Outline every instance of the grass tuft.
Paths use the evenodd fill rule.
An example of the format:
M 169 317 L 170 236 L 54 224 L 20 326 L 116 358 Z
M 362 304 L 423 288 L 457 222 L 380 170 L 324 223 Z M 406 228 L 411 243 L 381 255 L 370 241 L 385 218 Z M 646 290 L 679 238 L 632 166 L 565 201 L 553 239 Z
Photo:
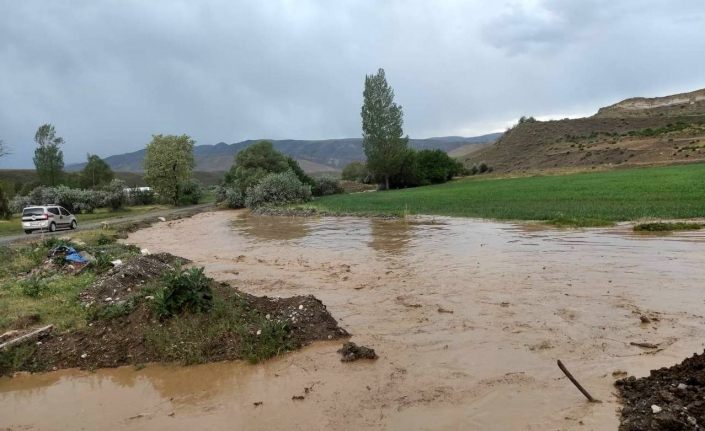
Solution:
M 652 223 L 644 223 L 635 225 L 633 229 L 636 232 L 668 232 L 673 231 L 696 230 L 703 228 L 703 224 L 698 223 L 682 222 L 656 222 Z

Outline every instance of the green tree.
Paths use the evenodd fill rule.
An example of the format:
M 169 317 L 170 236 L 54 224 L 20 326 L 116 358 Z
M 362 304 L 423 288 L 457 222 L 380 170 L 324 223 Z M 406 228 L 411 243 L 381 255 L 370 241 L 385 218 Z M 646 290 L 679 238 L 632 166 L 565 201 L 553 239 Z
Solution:
M 6 155 L 9 154 L 9 151 L 7 146 L 3 140 L 0 140 L 0 158 L 1 158 Z
M 270 141 L 261 141 L 251 145 L 238 153 L 235 157 L 235 162 L 226 176 L 226 182 L 237 186 L 243 194 L 248 188 L 257 184 L 266 176 L 271 173 L 279 173 L 286 172 L 290 167 L 286 157 L 276 150 Z
M 87 156 L 87 162 L 81 174 L 81 179 L 80 183 L 82 188 L 94 188 L 108 184 L 114 179 L 114 173 L 108 164 L 98 156 L 89 154 Z
M 364 162 L 351 162 L 343 168 L 341 176 L 343 180 L 361 182 L 365 182 L 369 176 L 369 173 L 366 166 Z
M 367 161 L 368 168 L 378 181 L 383 181 L 385 189 L 389 189 L 389 178 L 399 172 L 405 157 L 408 144 L 408 137 L 403 137 L 403 116 L 402 107 L 394 103 L 394 91 L 387 83 L 384 70 L 379 68 L 377 75 L 366 75 L 363 96 L 364 101 L 361 112 L 363 136 L 363 145 Z
M 179 203 L 182 190 L 190 180 L 195 163 L 193 154 L 194 140 L 185 134 L 180 136 L 159 134 L 153 136 L 151 142 L 147 145 L 144 163 L 145 171 L 145 179 L 147 183 L 159 195 L 177 206 Z
M 35 135 L 34 139 L 38 146 L 33 159 L 40 182 L 44 185 L 54 186 L 59 183 L 64 168 L 63 153 L 59 148 L 64 142 L 63 138 L 57 137 L 54 126 L 50 124 L 45 124 L 39 127 Z

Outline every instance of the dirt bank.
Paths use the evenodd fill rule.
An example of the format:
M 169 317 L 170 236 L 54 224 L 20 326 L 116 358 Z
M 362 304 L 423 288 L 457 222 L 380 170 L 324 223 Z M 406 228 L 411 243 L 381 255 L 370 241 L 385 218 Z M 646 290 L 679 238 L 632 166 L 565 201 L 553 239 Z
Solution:
M 68 368 L 92 369 L 161 362 L 199 363 L 239 359 L 248 359 L 254 362 L 307 345 L 313 341 L 339 339 L 348 335 L 328 312 L 322 302 L 310 295 L 279 298 L 251 295 L 205 277 L 201 279 L 207 292 L 208 310 L 197 312 L 182 312 L 166 317 L 159 313 L 160 295 L 164 290 L 164 276 L 170 272 L 180 273 L 188 260 L 166 253 L 126 257 L 125 262 L 108 270 L 77 295 L 81 306 L 87 311 L 88 325 L 63 331 L 56 329 L 15 347 L 0 351 L 0 376 L 18 371 L 38 372 Z M 12 339 L 35 329 L 19 318 L 5 335 Z M 193 293 L 174 293 L 184 298 Z
M 182 368 L 150 366 L 143 370 L 121 369 L 82 374 L 70 371 L 0 381 L 0 427 L 26 425 L 47 429 L 67 429 L 79 423 L 91 429 L 181 429 L 204 428 L 279 429 L 293 426 L 302 429 L 352 429 L 615 430 L 620 426 L 615 381 L 627 375 L 644 376 L 652 369 L 669 366 L 703 349 L 705 322 L 702 311 L 705 252 L 705 232 L 678 232 L 666 237 L 636 235 L 625 229 L 560 230 L 445 218 L 409 221 L 350 218 L 248 218 L 238 211 L 198 214 L 191 219 L 160 224 L 134 233 L 126 240 L 155 252 L 169 251 L 206 267 L 206 274 L 252 295 L 283 296 L 314 294 L 353 336 L 351 341 L 374 349 L 380 359 L 341 363 L 340 342 L 322 342 L 255 366 L 237 362 Z M 563 360 L 575 376 L 603 404 L 588 404 L 555 365 L 557 359 Z M 630 343 L 655 343 L 656 349 L 640 347 Z M 80 401 L 81 415 L 70 413 Z

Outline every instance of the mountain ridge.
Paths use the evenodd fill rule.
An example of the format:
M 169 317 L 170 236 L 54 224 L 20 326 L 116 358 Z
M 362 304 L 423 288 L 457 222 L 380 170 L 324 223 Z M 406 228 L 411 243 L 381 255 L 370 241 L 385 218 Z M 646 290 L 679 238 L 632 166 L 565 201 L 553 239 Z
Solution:
M 286 139 L 276 140 L 269 140 L 277 150 L 300 161 L 304 165 L 308 167 L 308 172 L 339 171 L 347 164 L 353 161 L 364 160 L 364 152 L 362 146 L 362 138 L 341 138 L 339 139 L 305 140 Z M 194 156 L 196 164 L 195 170 L 208 172 L 228 170 L 233 163 L 235 154 L 247 147 L 264 139 L 242 141 L 231 144 L 221 142 L 211 145 L 198 145 L 194 147 Z M 477 144 L 484 144 L 495 141 L 503 133 L 492 133 L 473 137 L 448 136 L 419 139 L 409 139 L 410 147 L 417 149 L 440 149 L 447 152 L 465 146 Z M 129 172 L 143 172 L 142 162 L 145 154 L 145 148 L 137 151 L 109 156 L 104 159 L 114 171 Z M 67 166 L 68 171 L 82 170 L 86 163 L 74 163 Z

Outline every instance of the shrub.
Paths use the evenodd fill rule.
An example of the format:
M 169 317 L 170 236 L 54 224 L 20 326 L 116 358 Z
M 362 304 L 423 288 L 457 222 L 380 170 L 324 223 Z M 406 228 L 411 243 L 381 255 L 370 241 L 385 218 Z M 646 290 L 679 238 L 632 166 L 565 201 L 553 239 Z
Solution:
M 289 168 L 297 177 L 303 184 L 310 185 L 312 188 L 315 187 L 316 181 L 305 173 L 296 160 L 289 156 L 287 156 L 286 159 Z
M 182 185 L 181 192 L 179 196 L 178 205 L 191 205 L 198 204 L 203 194 L 203 188 L 200 182 L 194 179 L 191 179 Z
M 192 268 L 185 270 L 178 268 L 168 272 L 163 276 L 164 287 L 155 297 L 155 310 L 161 319 L 180 314 L 184 312 L 200 313 L 209 311 L 212 305 L 212 292 L 210 287 L 212 280 L 204 275 L 204 268 Z
M 129 204 L 134 206 L 139 205 L 151 205 L 156 202 L 156 198 L 155 194 L 153 190 L 149 189 L 133 188 L 135 189 L 131 189 L 128 195 L 128 200 Z
M 20 282 L 21 289 L 23 294 L 29 297 L 35 298 L 40 296 L 45 287 L 41 277 L 37 277 L 33 276 L 26 279 Z
M 305 202 L 311 200 L 311 187 L 302 183 L 291 170 L 283 173 L 276 173 L 270 174 L 263 178 L 258 184 L 247 189 L 245 201 L 245 205 L 250 208 L 255 208 L 267 205 L 276 205 Z
M 230 187 L 226 189 L 225 197 L 225 201 L 228 208 L 241 208 L 245 207 L 245 195 L 241 192 L 239 188 L 235 187 Z
M 421 184 L 436 184 L 445 182 L 451 179 L 459 173 L 460 169 L 457 162 L 444 151 L 438 149 L 434 150 L 422 150 L 417 153 L 417 160 L 419 173 L 418 174 Z
M 11 217 L 12 213 L 8 199 L 2 187 L 0 187 L 0 218 L 7 219 Z
M 370 178 L 370 174 L 367 168 L 365 163 L 361 162 L 351 162 L 343 168 L 341 176 L 343 180 L 360 182 L 365 183 L 369 182 Z
M 333 178 L 327 177 L 322 177 L 314 180 L 314 184 L 311 189 L 313 196 L 323 196 L 335 194 L 340 194 L 344 192 L 343 188 L 338 180 Z
M 480 163 L 478 167 L 478 172 L 481 174 L 487 172 L 489 168 L 487 164 L 484 161 Z
M 113 179 L 105 188 L 105 193 L 104 197 L 105 201 L 105 205 L 109 207 L 113 210 L 117 210 L 123 207 L 126 202 L 127 198 L 125 191 L 126 185 L 125 181 L 118 179 Z M 88 193 L 88 190 L 84 191 Z

